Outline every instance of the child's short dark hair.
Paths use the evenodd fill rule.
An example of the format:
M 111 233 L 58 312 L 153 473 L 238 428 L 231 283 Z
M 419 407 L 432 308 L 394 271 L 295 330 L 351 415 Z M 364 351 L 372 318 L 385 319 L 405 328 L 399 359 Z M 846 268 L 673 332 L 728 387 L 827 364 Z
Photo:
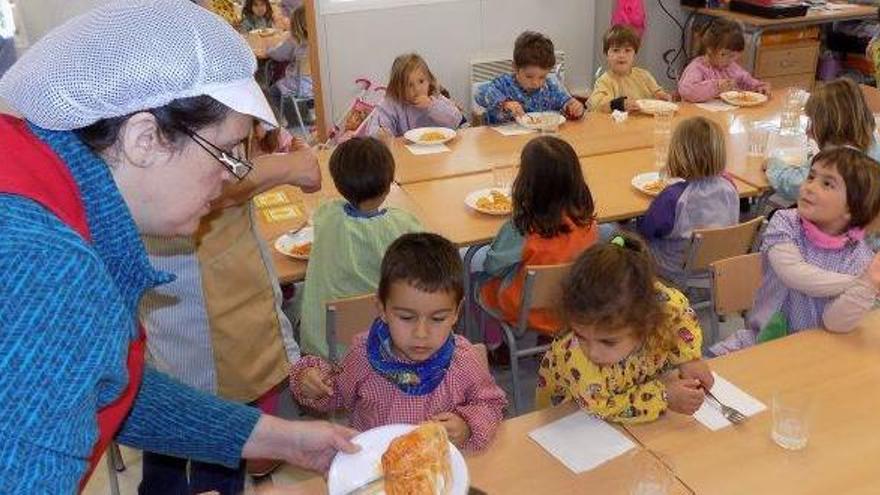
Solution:
M 543 136 L 531 140 L 522 150 L 519 171 L 513 185 L 512 195 L 513 209 L 513 222 L 519 232 L 524 235 L 535 232 L 546 239 L 570 231 L 567 220 L 578 226 L 585 226 L 594 221 L 594 202 L 584 178 L 576 152 L 566 141 L 552 136 Z
M 401 236 L 388 247 L 381 264 L 378 297 L 382 304 L 386 303 L 393 283 L 402 281 L 413 287 L 425 292 L 451 292 L 458 303 L 463 297 L 463 265 L 457 249 L 450 241 L 439 235 L 431 233 L 409 233 Z
M 525 68 L 529 66 L 536 66 L 546 70 L 552 70 L 556 64 L 555 52 L 552 40 L 540 33 L 532 31 L 525 31 L 518 36 L 515 42 L 513 56 L 514 69 Z
M 863 228 L 873 221 L 880 213 L 880 164 L 862 151 L 846 146 L 835 146 L 821 151 L 812 159 L 813 166 L 820 162 L 827 166 L 834 167 L 843 180 L 846 188 L 846 201 L 850 216 L 850 227 Z
M 606 33 L 603 38 L 603 53 L 607 54 L 610 48 L 615 47 L 628 46 L 632 47 L 635 52 L 638 52 L 640 45 L 640 39 L 638 34 L 632 27 L 624 25 L 613 25 Z
M 657 295 L 655 285 L 656 278 L 653 261 L 645 243 L 633 234 L 618 232 L 609 241 L 596 244 L 581 254 L 575 262 L 568 277 L 563 283 L 562 314 L 565 322 L 600 327 L 611 330 L 629 326 L 639 337 L 645 337 L 657 328 L 664 321 L 663 305 Z
M 336 188 L 343 197 L 353 205 L 357 206 L 364 201 L 376 198 L 388 193 L 395 174 L 395 165 L 393 157 L 387 146 L 377 139 L 369 137 L 354 137 L 340 144 L 332 153 L 329 165 L 331 175 Z
M 745 40 L 742 28 L 739 23 L 725 19 L 719 18 L 713 18 L 702 34 L 701 41 L 704 48 L 714 50 L 725 49 L 737 52 L 742 52 L 745 48 Z

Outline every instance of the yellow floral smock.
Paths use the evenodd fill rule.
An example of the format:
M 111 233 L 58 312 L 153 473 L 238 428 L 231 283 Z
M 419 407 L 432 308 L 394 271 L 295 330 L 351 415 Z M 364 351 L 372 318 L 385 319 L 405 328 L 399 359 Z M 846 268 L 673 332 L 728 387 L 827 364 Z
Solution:
M 647 338 L 643 345 L 618 363 L 602 366 L 592 363 L 582 351 L 577 338 L 572 331 L 554 341 L 541 362 L 537 384 L 536 407 L 542 408 L 573 400 L 583 409 L 606 420 L 628 423 L 654 421 L 667 407 L 665 387 L 658 378 L 664 372 L 677 365 L 701 358 L 701 327 L 684 294 L 657 282 L 657 295 L 664 303 L 664 312 L 667 317 L 662 328 Z

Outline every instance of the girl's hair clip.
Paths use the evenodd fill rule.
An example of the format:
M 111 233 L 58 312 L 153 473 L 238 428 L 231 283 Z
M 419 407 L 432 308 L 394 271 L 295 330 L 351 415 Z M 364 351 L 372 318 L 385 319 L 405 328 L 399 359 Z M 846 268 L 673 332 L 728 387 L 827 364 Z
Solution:
M 620 235 L 616 235 L 611 238 L 609 242 L 620 247 L 626 247 L 626 241 L 624 237 Z

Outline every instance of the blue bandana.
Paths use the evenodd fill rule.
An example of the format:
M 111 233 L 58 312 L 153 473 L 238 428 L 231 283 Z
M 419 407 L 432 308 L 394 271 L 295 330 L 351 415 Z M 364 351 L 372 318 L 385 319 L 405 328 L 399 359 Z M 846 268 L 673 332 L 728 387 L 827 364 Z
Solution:
M 368 333 L 367 346 L 367 351 L 369 362 L 375 371 L 393 383 L 407 395 L 421 396 L 431 393 L 442 381 L 451 363 L 455 347 L 454 342 L 454 337 L 452 333 L 441 348 L 426 360 L 415 363 L 408 363 L 400 361 L 392 352 L 390 333 L 387 323 L 377 317 Z

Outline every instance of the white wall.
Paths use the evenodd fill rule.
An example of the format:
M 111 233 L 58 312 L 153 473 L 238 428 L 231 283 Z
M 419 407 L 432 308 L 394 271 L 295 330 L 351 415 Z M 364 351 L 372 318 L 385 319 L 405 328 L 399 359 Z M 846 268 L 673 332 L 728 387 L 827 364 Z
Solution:
M 458 0 L 444 2 L 335 13 L 319 13 L 322 74 L 327 109 L 331 110 L 335 121 L 353 99 L 354 80 L 363 76 L 385 84 L 393 59 L 400 53 L 415 51 L 424 56 L 432 70 L 458 101 L 467 107 L 470 100 L 469 63 L 471 59 L 486 55 L 511 54 L 515 37 L 525 29 L 541 31 L 553 39 L 556 48 L 567 52 L 566 84 L 574 88 L 584 88 L 592 82 L 594 42 L 593 22 L 594 0 Z
M 83 13 L 96 6 L 106 3 L 106 0 L 16 0 L 17 14 L 21 23 L 19 27 L 23 32 L 22 42 L 32 44 L 53 28 L 63 23 L 70 18 Z

